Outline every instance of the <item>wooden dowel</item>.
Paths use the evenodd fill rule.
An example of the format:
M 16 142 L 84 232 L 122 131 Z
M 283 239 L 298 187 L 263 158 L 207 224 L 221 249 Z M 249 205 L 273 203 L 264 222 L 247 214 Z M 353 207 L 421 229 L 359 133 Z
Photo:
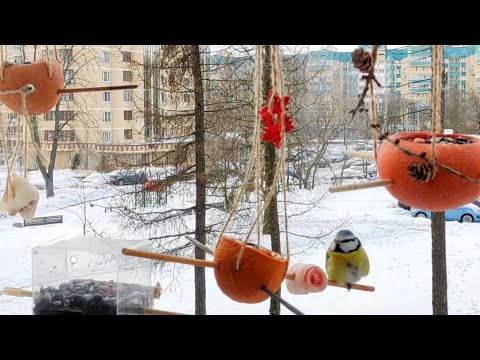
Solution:
M 127 256 L 131 256 L 151 259 L 185 264 L 197 266 L 202 267 L 208 267 L 215 268 L 216 264 L 215 262 L 197 259 L 194 259 L 166 254 L 149 252 L 131 249 L 127 248 L 123 248 L 122 253 Z
M 353 184 L 337 186 L 328 188 L 331 193 L 337 192 L 342 192 L 354 190 L 355 190 L 378 187 L 384 187 L 393 185 L 393 182 L 390 180 L 382 180 L 378 181 L 375 181 L 364 183 Z
M 196 246 L 203 250 L 207 253 L 214 255 L 214 251 L 209 248 L 205 245 L 201 243 L 194 238 L 190 236 L 186 235 L 185 238 L 191 242 Z
M 120 85 L 118 86 L 94 87 L 86 88 L 69 88 L 59 89 L 57 92 L 58 94 L 71 93 L 89 92 L 108 91 L 121 90 L 130 89 L 134 89 L 138 87 L 138 85 Z
M 375 287 L 371 286 L 356 284 L 352 284 L 351 290 L 352 289 L 356 290 L 373 292 L 375 291 Z M 338 284 L 334 281 L 330 280 L 328 280 L 328 285 L 331 286 L 346 288 L 347 286 L 342 284 Z M 285 279 L 290 280 L 294 280 L 295 278 L 295 273 L 287 273 L 285 277 Z
M 370 160 L 375 160 L 375 155 L 372 153 L 360 152 L 351 150 L 347 150 L 345 153 L 350 156 L 353 157 L 365 159 Z
M 147 307 L 144 311 L 144 314 L 147 315 L 191 315 L 182 313 L 174 312 L 167 311 L 154 309 L 147 309 Z
M 26 290 L 25 290 L 18 288 L 17 288 L 8 287 L 4 288 L 4 294 L 6 295 L 20 297 L 32 297 L 32 291 Z

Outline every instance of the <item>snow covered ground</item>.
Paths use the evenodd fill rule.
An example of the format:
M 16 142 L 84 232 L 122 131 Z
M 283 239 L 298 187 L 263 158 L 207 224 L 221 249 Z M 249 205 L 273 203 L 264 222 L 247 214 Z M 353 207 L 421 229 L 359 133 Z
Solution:
M 397 207 L 395 199 L 383 188 L 377 188 L 343 193 L 327 194 L 319 205 L 303 215 L 292 216 L 289 220 L 289 228 L 292 233 L 314 237 L 331 230 L 340 225 L 344 229 L 349 229 L 360 238 L 370 258 L 371 273 L 360 283 L 375 286 L 376 291 L 372 293 L 329 287 L 322 293 L 303 295 L 291 295 L 282 284 L 282 294 L 285 299 L 306 314 L 431 314 L 431 245 L 430 220 L 410 217 L 410 213 Z M 40 191 L 42 197 L 35 216 L 64 215 L 64 223 L 38 227 L 16 228 L 11 225 L 22 220 L 19 216 L 0 219 L 0 290 L 7 286 L 29 288 L 31 284 L 31 251 L 33 247 L 64 235 L 82 235 L 82 205 L 73 205 L 81 199 L 89 204 L 94 199 L 97 206 L 86 208 L 88 218 L 100 234 L 118 237 L 121 233 L 113 219 L 114 213 L 104 211 L 105 199 L 117 190 L 104 184 L 105 175 L 91 174 L 83 186 L 78 177 L 80 173 L 62 169 L 55 174 L 56 197 L 45 200 L 45 191 Z M 447 222 L 447 249 L 449 314 L 480 314 L 480 224 L 463 224 L 455 222 Z M 194 272 L 191 266 L 179 266 L 175 273 L 177 286 L 168 286 L 172 279 L 169 273 L 159 279 L 166 290 L 156 302 L 156 308 L 185 313 L 194 313 Z M 206 269 L 207 283 L 207 314 L 268 314 L 269 301 L 253 305 L 236 303 L 224 295 L 217 286 L 212 269 Z M 325 266 L 325 250 L 334 237 L 335 231 L 322 241 L 291 235 L 292 262 L 302 262 Z M 0 314 L 31 314 L 31 299 L 0 295 Z M 313 190 L 296 190 L 288 196 L 292 203 L 288 212 L 299 214 L 303 208 L 295 203 L 306 203 L 323 194 L 327 187 L 317 187 Z M 28 179 L 34 184 L 42 185 L 43 181 L 39 172 L 31 172 Z M 5 172 L 0 173 L 0 189 L 4 188 Z M 290 314 L 289 310 L 282 308 L 282 314 Z

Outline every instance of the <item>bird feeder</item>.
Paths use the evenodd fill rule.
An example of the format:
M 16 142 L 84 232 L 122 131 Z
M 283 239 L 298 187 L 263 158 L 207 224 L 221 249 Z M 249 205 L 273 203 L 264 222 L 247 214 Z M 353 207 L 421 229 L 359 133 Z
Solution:
M 68 238 L 58 239 L 36 247 L 32 251 L 32 271 L 33 283 L 32 287 L 33 311 L 34 315 L 48 315 L 52 314 L 71 315 L 89 315 L 144 314 L 145 309 L 153 308 L 153 301 L 155 294 L 155 287 L 150 286 L 151 276 L 151 260 L 124 256 L 121 252 L 122 247 L 127 246 L 136 249 L 149 250 L 150 246 L 150 241 L 132 241 L 83 236 Z
M 4 80 L 0 82 L 0 92 L 15 92 L 10 94 L 0 94 L 0 100 L 11 110 L 20 114 L 32 116 L 46 113 L 52 110 L 60 99 L 61 95 L 58 91 L 64 87 L 64 77 L 61 65 L 58 61 L 54 60 L 49 61 L 39 60 L 31 63 L 9 64 L 5 64 L 3 71 Z M 25 114 L 20 89 L 24 89 L 28 95 L 26 103 L 27 114 Z
M 437 173 L 431 181 L 420 181 L 415 175 L 415 168 L 421 168 L 427 166 L 427 161 L 419 157 L 407 154 L 402 148 L 418 155 L 424 153 L 427 159 L 432 159 L 431 133 L 424 133 L 399 133 L 390 137 L 390 141 L 384 141 L 378 153 L 377 162 L 379 175 L 382 180 L 391 180 L 391 185 L 386 188 L 397 200 L 409 206 L 434 211 L 443 211 L 467 204 L 477 199 L 480 195 L 480 184 L 471 181 L 449 172 L 441 166 L 437 166 Z M 472 179 L 480 179 L 480 140 L 471 136 L 455 134 L 438 134 L 437 138 L 443 140 L 436 143 L 437 162 L 450 168 Z
M 274 292 L 279 289 L 287 271 L 288 265 L 288 261 L 279 254 L 263 247 L 255 247 L 247 245 L 241 260 L 239 269 L 236 268 L 237 260 L 242 246 L 242 242 L 229 237 L 223 236 L 216 248 L 214 255 L 214 260 L 216 264 L 214 271 L 217 284 L 223 293 L 233 300 L 243 303 L 259 303 L 270 297 L 261 289 L 265 287 Z

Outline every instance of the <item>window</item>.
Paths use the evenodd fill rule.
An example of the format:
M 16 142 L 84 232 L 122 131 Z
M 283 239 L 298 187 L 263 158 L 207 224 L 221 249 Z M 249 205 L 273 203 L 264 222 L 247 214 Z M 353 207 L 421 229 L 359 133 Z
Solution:
M 16 146 L 16 140 L 8 140 L 8 146 L 10 149 L 14 149 Z
M 132 72 L 130 71 L 123 71 L 123 81 L 127 82 L 131 82 L 132 80 Z
M 62 121 L 66 121 L 73 120 L 75 115 L 74 111 L 72 110 L 65 111 L 61 110 L 63 111 L 59 111 L 59 120 Z M 50 121 L 55 120 L 55 111 L 49 111 L 45 116 L 45 120 L 49 120 Z
M 73 49 L 69 48 L 71 49 L 60 49 L 59 52 L 60 58 L 63 60 L 64 64 L 65 62 L 69 62 L 72 60 L 73 56 Z
M 111 142 L 111 138 L 112 136 L 111 131 L 102 131 L 102 142 L 105 143 L 109 143 Z
M 74 99 L 74 94 L 72 93 L 63 93 L 61 99 L 65 101 L 73 101 Z
M 69 84 L 73 84 L 74 82 L 73 78 L 74 76 L 74 71 L 71 69 L 67 69 L 65 72 L 65 81 L 67 85 Z
M 102 98 L 103 102 L 110 102 L 111 100 L 111 93 L 109 92 L 103 92 L 102 94 Z
M 7 115 L 7 119 L 10 121 L 15 121 L 17 117 L 16 114 L 17 113 L 8 113 Z
M 183 96 L 183 101 L 187 103 L 190 101 L 190 94 L 184 93 Z
M 123 62 L 131 62 L 132 59 L 132 55 L 130 51 L 122 51 L 123 55 Z
M 58 141 L 61 142 L 71 142 L 75 141 L 75 131 L 73 130 L 60 130 L 59 132 Z M 53 141 L 55 132 L 54 130 L 45 130 L 44 133 L 44 140 L 47 141 Z
M 106 123 L 111 122 L 111 112 L 104 112 L 103 115 L 103 122 Z
M 132 120 L 133 118 L 133 112 L 130 110 L 125 110 L 124 113 L 124 120 Z
M 132 90 L 123 90 L 123 100 L 126 101 L 132 101 Z
M 102 71 L 102 82 L 110 82 L 110 72 L 106 71 Z
M 133 139 L 132 138 L 132 129 L 124 129 L 124 139 L 129 140 Z
M 110 61 L 110 53 L 107 51 L 102 51 L 101 59 L 103 63 L 109 63 Z

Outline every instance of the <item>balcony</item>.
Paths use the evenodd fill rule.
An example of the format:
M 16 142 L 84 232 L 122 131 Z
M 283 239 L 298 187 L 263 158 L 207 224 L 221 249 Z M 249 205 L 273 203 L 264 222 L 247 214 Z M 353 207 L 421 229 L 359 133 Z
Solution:
M 57 150 L 60 151 L 72 151 L 78 148 L 85 149 L 97 152 L 108 153 L 136 154 L 161 152 L 171 150 L 174 144 L 170 143 L 165 143 L 161 144 L 157 143 L 147 144 L 121 144 L 123 145 L 111 144 L 85 143 L 79 144 L 75 142 L 59 142 Z M 52 151 L 52 142 L 41 142 L 41 150 Z

